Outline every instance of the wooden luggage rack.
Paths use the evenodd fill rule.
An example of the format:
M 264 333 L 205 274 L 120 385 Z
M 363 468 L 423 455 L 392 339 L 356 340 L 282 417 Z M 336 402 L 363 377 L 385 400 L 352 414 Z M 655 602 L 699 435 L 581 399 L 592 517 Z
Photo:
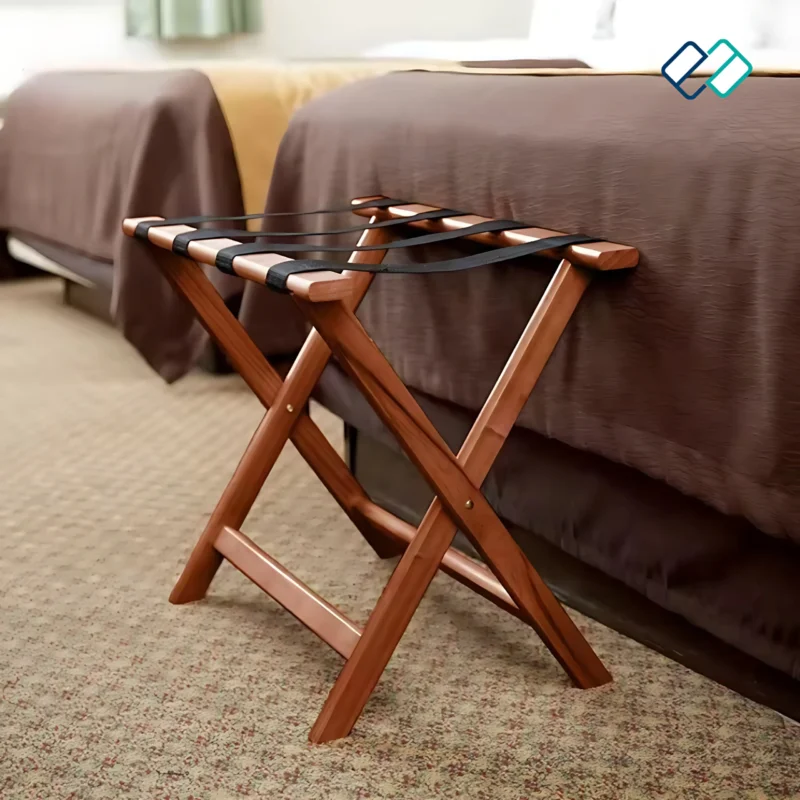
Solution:
M 232 314 L 196 262 L 214 265 L 221 251 L 240 243 L 227 237 L 192 241 L 184 248 L 189 258 L 171 252 L 177 236 L 195 229 L 152 217 L 124 220 L 124 232 L 155 244 L 158 265 L 175 289 L 190 302 L 202 323 L 267 410 L 208 522 L 169 598 L 175 604 L 203 599 L 224 557 L 338 652 L 346 662 L 309 734 L 315 744 L 346 736 L 351 731 L 433 577 L 440 569 L 532 626 L 575 684 L 584 690 L 610 682 L 610 674 L 522 552 L 479 489 L 591 279 L 597 272 L 630 268 L 638 264 L 638 251 L 631 246 L 595 241 L 541 253 L 559 260 L 555 273 L 459 452 L 454 455 L 353 313 L 374 279 L 371 272 L 321 270 L 286 276 L 284 285 L 314 327 L 285 380 L 280 378 Z M 363 629 L 295 577 L 239 530 L 288 438 L 292 442 L 355 525 L 381 558 L 404 553 Z M 372 502 L 304 408 L 332 352 L 437 495 L 417 529 Z M 540 228 L 520 228 L 467 236 L 491 248 L 509 247 L 563 235 Z M 270 269 L 291 260 L 273 253 L 235 256 L 230 271 L 246 279 L 266 284 Z M 435 209 L 413 203 L 371 208 L 367 204 L 383 198 L 362 198 L 353 202 L 372 225 L 383 220 L 413 218 Z M 352 252 L 351 265 L 379 265 L 390 237 L 387 228 L 366 228 L 358 245 L 378 248 Z M 484 218 L 453 212 L 453 216 L 409 223 L 428 232 L 457 231 L 488 221 Z M 459 528 L 482 554 L 486 567 L 450 547 Z M 142 236 L 142 222 L 150 225 Z

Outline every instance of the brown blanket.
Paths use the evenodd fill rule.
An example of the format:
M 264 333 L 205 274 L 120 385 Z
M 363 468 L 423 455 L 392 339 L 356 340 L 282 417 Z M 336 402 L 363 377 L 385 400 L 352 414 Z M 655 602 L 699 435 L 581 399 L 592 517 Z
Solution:
M 270 195 L 270 211 L 318 207 L 358 195 L 381 194 L 635 244 L 644 255 L 639 270 L 627 276 L 603 276 L 590 290 L 520 420 L 524 426 L 572 446 L 632 466 L 728 514 L 745 516 L 763 531 L 800 541 L 800 323 L 800 233 L 797 192 L 800 185 L 800 79 L 750 77 L 725 101 L 707 94 L 689 103 L 660 76 L 533 77 L 408 73 L 391 75 L 349 86 L 312 103 L 297 114 L 282 144 Z M 529 265 L 485 269 L 455 276 L 379 277 L 360 316 L 407 383 L 432 395 L 471 409 L 479 408 L 546 281 L 546 272 Z M 264 292 L 254 287 L 250 302 L 257 306 Z
M 0 230 L 43 239 L 115 267 L 113 314 L 124 334 L 168 380 L 180 376 L 205 343 L 205 334 L 162 277 L 152 259 L 152 250 L 121 235 L 121 219 L 133 215 L 242 214 L 242 198 L 237 167 L 226 123 L 209 80 L 202 73 L 190 71 L 55 73 L 35 77 L 10 96 L 0 137 Z M 240 289 L 240 281 L 215 273 L 214 281 L 226 296 Z

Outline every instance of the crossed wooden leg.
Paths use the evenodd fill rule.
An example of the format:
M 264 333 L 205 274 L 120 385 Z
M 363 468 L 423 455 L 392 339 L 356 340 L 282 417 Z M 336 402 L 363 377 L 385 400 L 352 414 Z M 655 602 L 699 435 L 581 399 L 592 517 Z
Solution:
M 316 332 L 311 333 L 284 383 L 229 310 L 197 264 L 162 250 L 154 250 L 159 266 L 174 288 L 191 304 L 203 325 L 228 356 L 233 365 L 268 411 L 254 435 L 207 524 L 170 596 L 170 601 L 179 604 L 203 599 L 223 557 L 214 545 L 224 527 L 237 529 L 241 527 L 288 438 L 292 441 L 376 552 L 383 558 L 395 555 L 401 550 L 390 538 L 380 533 L 355 510 L 359 502 L 368 501 L 368 497 L 319 429 L 302 410 L 330 357 L 330 349 Z M 369 273 L 356 273 L 357 288 L 350 305 L 356 308 L 369 288 L 373 276 Z M 350 260 L 356 263 L 381 263 L 386 251 L 355 252 Z M 376 245 L 388 240 L 383 229 L 366 231 L 359 244 Z
M 450 546 L 458 526 L 470 538 L 519 609 L 577 685 L 587 689 L 612 680 L 608 672 L 497 517 L 479 489 L 587 285 L 589 276 L 563 260 L 456 458 L 354 315 L 339 302 L 317 304 L 297 301 L 331 347 L 341 364 L 430 484 L 437 495 L 373 611 L 359 641 L 339 677 L 310 735 L 313 742 L 325 742 L 349 734 Z
M 309 739 L 319 743 L 346 736 L 354 725 L 438 568 L 443 569 L 533 627 L 578 687 L 589 688 L 611 681 L 611 676 L 509 534 L 479 489 L 589 282 L 589 273 L 562 261 L 458 455 L 452 453 L 353 313 L 371 283 L 371 274 L 346 272 L 355 289 L 346 299 L 316 301 L 294 297 L 315 327 L 283 383 L 227 308 L 201 270 L 193 263 L 163 250 L 158 256 L 160 267 L 179 293 L 191 303 L 201 320 L 268 411 L 252 439 L 169 599 L 180 604 L 202 598 L 225 557 L 339 652 L 347 661 L 312 729 Z M 404 552 L 363 631 L 338 610 L 301 583 L 239 531 L 282 448 L 289 438 L 380 556 Z M 330 356 L 334 354 L 437 494 L 417 530 L 372 503 L 341 459 L 303 409 Z M 450 549 L 457 527 L 469 536 L 492 571 Z M 385 251 L 355 252 L 350 261 L 381 262 Z M 386 240 L 380 228 L 365 232 L 360 244 L 383 244 Z

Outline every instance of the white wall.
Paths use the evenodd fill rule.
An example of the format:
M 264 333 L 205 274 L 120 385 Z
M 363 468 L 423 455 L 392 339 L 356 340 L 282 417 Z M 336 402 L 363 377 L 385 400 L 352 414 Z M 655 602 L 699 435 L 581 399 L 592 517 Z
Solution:
M 376 45 L 396 41 L 420 39 L 441 40 L 473 40 L 527 36 L 531 12 L 531 0 L 401 0 L 391 3 L 380 0 L 265 0 L 266 39 L 271 50 L 282 56 L 301 58 L 318 57 L 346 57 L 359 54 Z
M 91 64 L 204 58 L 342 58 L 356 56 L 379 44 L 410 39 L 472 39 L 525 37 L 528 28 L 531 0 L 405 0 L 391 5 L 375 0 L 265 0 L 265 30 L 261 34 L 233 37 L 227 40 L 167 44 L 125 38 L 122 0 L 0 0 L 0 95 L 31 72 L 41 69 Z

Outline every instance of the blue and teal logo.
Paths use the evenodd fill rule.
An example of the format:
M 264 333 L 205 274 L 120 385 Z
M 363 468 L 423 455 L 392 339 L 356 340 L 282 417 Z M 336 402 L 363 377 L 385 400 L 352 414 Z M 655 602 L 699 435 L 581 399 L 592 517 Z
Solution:
M 753 71 L 753 66 L 727 39 L 720 39 L 706 52 L 693 41 L 688 41 L 664 64 L 661 71 L 665 78 L 687 99 L 692 100 L 699 96 L 708 87 L 721 98 L 729 96 Z M 683 88 L 683 83 L 694 75 L 699 68 L 712 73 L 692 94 Z

